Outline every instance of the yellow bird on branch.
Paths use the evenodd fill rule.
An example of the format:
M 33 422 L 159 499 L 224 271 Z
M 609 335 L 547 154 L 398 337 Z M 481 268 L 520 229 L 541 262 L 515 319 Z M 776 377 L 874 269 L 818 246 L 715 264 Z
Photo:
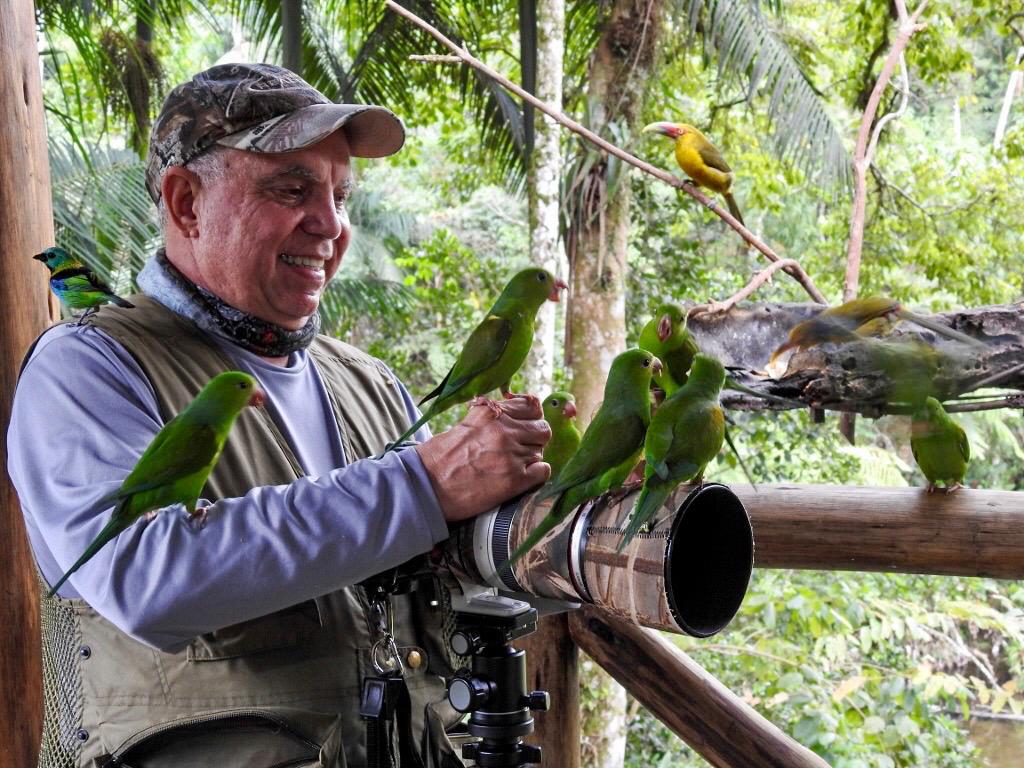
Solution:
M 681 169 L 698 185 L 722 194 L 730 212 L 740 223 L 745 224 L 731 189 L 734 175 L 730 166 L 726 163 L 719 150 L 696 128 L 685 123 L 657 122 L 643 127 L 642 133 L 655 132 L 673 139 L 675 143 L 675 158 Z

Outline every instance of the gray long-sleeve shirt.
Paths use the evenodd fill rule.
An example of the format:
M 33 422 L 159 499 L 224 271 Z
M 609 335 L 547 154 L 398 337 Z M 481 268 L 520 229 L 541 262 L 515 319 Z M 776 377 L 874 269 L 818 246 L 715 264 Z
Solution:
M 255 375 L 269 396 L 271 411 L 308 475 L 287 485 L 258 487 L 239 498 L 217 500 L 210 508 L 204 528 L 186 521 L 181 504 L 162 511 L 153 520 L 141 520 L 118 536 L 76 572 L 61 590 L 62 597 L 80 597 L 126 633 L 161 650 L 179 650 L 198 634 L 266 614 L 351 584 L 425 552 L 449 534 L 436 498 L 417 452 L 409 450 L 346 464 L 337 427 L 318 373 L 305 352 L 294 353 L 287 368 L 278 368 L 225 342 L 225 349 L 241 368 Z M 20 498 L 33 551 L 44 577 L 52 584 L 78 558 L 108 520 L 112 506 L 101 502 L 121 484 L 163 423 L 152 387 L 134 359 L 118 343 L 94 327 L 65 324 L 48 331 L 38 344 L 19 381 L 8 431 L 8 470 Z M 418 415 L 407 390 L 401 388 L 411 421 Z M 424 440 L 430 435 L 424 428 L 416 437 Z

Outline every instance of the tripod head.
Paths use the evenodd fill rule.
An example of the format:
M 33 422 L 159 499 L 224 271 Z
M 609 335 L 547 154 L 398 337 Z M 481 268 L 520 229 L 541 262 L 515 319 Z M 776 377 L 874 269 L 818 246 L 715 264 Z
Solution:
M 514 768 L 542 762 L 540 747 L 523 743 L 521 738 L 533 732 L 534 722 L 530 712 L 548 710 L 549 696 L 545 691 L 527 692 L 525 652 L 511 646 L 513 640 L 533 632 L 536 627 L 537 611 L 526 602 L 492 594 L 479 594 L 460 604 L 455 613 L 456 627 L 451 637 L 452 649 L 460 656 L 470 658 L 471 666 L 460 669 L 448 684 L 448 700 L 456 710 L 471 713 L 466 729 L 471 735 L 480 737 L 481 741 L 464 745 L 463 757 L 474 760 L 480 768 Z

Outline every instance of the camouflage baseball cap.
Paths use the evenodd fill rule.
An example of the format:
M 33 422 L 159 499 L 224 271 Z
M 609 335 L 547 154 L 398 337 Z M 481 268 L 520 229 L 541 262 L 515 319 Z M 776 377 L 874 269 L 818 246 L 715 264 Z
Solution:
M 403 146 L 405 135 L 403 123 L 390 110 L 374 105 L 334 103 L 290 70 L 267 64 L 234 63 L 214 66 L 173 89 L 166 99 L 154 124 L 149 145 L 146 173 L 147 190 L 155 202 L 160 201 L 160 177 L 166 167 L 184 165 L 216 144 L 255 152 L 284 153 L 311 145 L 344 127 L 352 156 L 374 158 L 393 154 Z

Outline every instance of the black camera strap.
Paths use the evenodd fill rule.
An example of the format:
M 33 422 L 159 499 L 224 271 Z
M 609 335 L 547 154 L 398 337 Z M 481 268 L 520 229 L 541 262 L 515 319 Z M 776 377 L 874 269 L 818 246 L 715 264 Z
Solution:
M 378 637 L 371 650 L 371 660 L 377 675 L 364 677 L 359 713 L 366 723 L 367 768 L 423 768 L 423 763 L 417 750 L 412 727 L 411 698 L 405 676 L 405 670 L 393 634 L 393 613 L 391 609 L 390 592 L 381 582 L 369 589 L 371 626 L 376 630 Z M 396 734 L 399 751 L 396 763 L 393 746 Z

